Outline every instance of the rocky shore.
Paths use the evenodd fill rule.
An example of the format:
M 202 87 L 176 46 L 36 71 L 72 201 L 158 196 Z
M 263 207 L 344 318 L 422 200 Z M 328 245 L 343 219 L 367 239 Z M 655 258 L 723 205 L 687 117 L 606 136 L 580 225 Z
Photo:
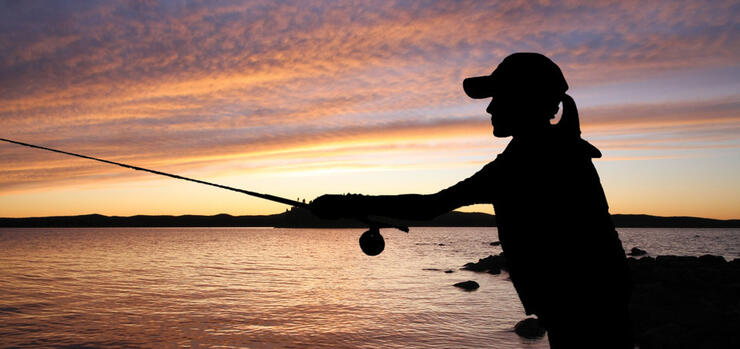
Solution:
M 740 258 L 729 261 L 720 256 L 706 255 L 700 257 L 682 256 L 666 256 L 634 258 L 628 258 L 628 263 L 632 272 L 634 287 L 630 308 L 633 318 L 637 341 L 641 349 L 666 348 L 716 348 L 740 348 Z M 501 253 L 484 258 L 475 263 L 468 263 L 462 269 L 496 274 L 506 270 L 506 259 Z
M 631 308 L 638 341 L 642 349 L 659 348 L 740 348 L 740 258 L 728 262 L 721 256 L 706 255 L 699 257 L 673 256 L 644 257 L 639 259 L 629 258 L 628 262 L 632 271 L 634 285 Z

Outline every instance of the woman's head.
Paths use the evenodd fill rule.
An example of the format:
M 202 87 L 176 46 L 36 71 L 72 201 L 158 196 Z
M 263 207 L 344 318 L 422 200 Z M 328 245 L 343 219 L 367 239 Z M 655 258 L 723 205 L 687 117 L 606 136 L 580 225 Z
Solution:
M 567 83 L 559 67 L 548 58 L 540 53 L 513 53 L 505 58 L 490 75 L 468 78 L 463 81 L 463 86 L 467 95 L 475 99 L 492 97 L 492 101 L 486 110 L 492 115 L 492 123 L 494 127 L 494 135 L 498 137 L 505 137 L 535 131 L 547 126 L 558 110 L 558 106 L 568 88 Z

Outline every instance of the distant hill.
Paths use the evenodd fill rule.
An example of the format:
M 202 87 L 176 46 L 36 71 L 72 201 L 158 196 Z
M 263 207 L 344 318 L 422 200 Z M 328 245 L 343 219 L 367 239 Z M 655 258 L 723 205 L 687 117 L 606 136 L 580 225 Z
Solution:
M 682 216 L 674 217 L 665 217 L 646 215 L 624 214 L 612 214 L 614 223 L 618 227 L 658 227 L 681 228 L 736 228 L 740 227 L 740 219 L 722 220 L 694 217 L 686 217 Z
M 0 218 L 0 227 L 273 227 L 296 228 L 336 228 L 365 227 L 365 225 L 351 220 L 322 220 L 312 215 L 309 211 L 298 207 L 279 214 L 252 216 L 235 216 L 224 214 L 209 216 L 194 215 L 168 216 L 137 215 L 128 217 L 110 216 L 95 214 L 75 216 L 35 217 L 27 218 Z M 630 215 L 616 214 L 612 216 L 617 227 L 651 227 L 694 228 L 740 228 L 740 220 L 721 220 L 692 217 L 664 217 L 645 215 Z M 454 211 L 429 221 L 393 221 L 394 223 L 412 226 L 447 226 L 470 227 L 487 227 L 496 225 L 496 219 L 494 215 L 483 213 L 470 213 Z

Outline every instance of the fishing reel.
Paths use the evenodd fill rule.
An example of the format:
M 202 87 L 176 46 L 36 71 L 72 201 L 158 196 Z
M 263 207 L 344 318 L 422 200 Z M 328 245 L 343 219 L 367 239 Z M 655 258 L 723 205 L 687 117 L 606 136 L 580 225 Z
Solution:
M 394 228 L 407 233 L 409 232 L 409 228 L 406 226 L 394 224 L 392 223 L 379 221 L 379 218 L 373 217 L 372 219 L 366 218 L 362 219 L 362 222 L 369 223 L 370 228 L 361 235 L 359 239 L 359 244 L 362 251 L 369 256 L 376 256 L 383 252 L 385 245 L 384 237 L 380 234 L 380 228 Z
M 380 233 L 379 228 L 372 227 L 366 231 L 360 236 L 359 240 L 360 248 L 366 255 L 371 256 L 375 256 L 381 254 L 385 247 L 385 242 L 383 237 Z

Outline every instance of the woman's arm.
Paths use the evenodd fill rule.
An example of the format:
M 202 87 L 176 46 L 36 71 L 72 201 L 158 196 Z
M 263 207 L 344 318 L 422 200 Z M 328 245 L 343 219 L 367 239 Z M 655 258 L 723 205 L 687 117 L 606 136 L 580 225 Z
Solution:
M 452 202 L 443 199 L 441 193 L 423 195 L 419 194 L 387 195 L 371 196 L 355 194 L 343 195 L 324 195 L 309 203 L 309 209 L 321 218 L 342 218 L 376 216 L 380 216 L 398 219 L 417 220 L 428 220 L 459 207 Z
M 495 160 L 469 178 L 439 192 L 432 194 L 412 194 L 371 196 L 355 194 L 341 195 L 324 195 L 309 203 L 309 209 L 317 216 L 330 219 L 378 216 L 407 220 L 428 220 L 463 206 L 474 204 L 492 202 L 492 194 L 490 189 L 493 183 Z

